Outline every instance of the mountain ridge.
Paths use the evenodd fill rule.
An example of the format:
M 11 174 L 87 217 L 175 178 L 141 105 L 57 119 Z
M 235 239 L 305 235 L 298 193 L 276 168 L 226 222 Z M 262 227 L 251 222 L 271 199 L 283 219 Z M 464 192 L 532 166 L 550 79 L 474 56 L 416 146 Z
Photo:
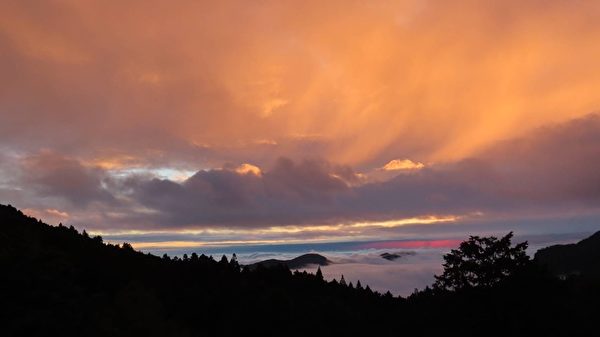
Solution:
M 551 273 L 565 277 L 569 275 L 580 275 L 596 277 L 600 277 L 600 230 L 590 236 L 575 243 L 549 246 L 541 249 L 536 252 L 533 260 L 540 265 L 548 269 Z
M 332 262 L 324 256 L 319 254 L 313 253 L 306 253 L 289 260 L 269 259 L 246 265 L 248 267 L 252 269 L 259 268 L 257 267 L 271 268 L 280 266 L 284 266 L 292 270 L 304 268 L 310 266 L 318 265 L 319 266 L 325 266 L 331 264 Z

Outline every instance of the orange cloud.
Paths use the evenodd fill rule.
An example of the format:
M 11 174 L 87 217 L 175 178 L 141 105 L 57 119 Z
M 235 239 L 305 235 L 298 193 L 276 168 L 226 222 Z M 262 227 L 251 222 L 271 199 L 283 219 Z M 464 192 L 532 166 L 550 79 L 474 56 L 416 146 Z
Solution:
M 126 2 L 65 2 L 30 5 L 25 2 L 4 2 L 0 5 L 1 69 L 1 141 L 38 149 L 42 145 L 62 151 L 71 151 L 89 160 L 106 150 L 114 149 L 126 156 L 141 156 L 158 151 L 190 161 L 211 162 L 222 149 L 236 149 L 235 156 L 255 156 L 264 162 L 275 156 L 323 156 L 335 162 L 371 166 L 386 159 L 409 157 L 422 162 L 454 161 L 473 154 L 499 140 L 519 136 L 545 123 L 562 122 L 600 109 L 600 99 L 596 93 L 600 85 L 599 2 L 537 1 L 471 1 L 429 2 L 408 0 L 389 2 L 268 2 L 148 2 L 142 7 Z M 204 156 L 190 155 L 196 143 L 215 150 Z M 274 146 L 269 150 L 248 146 L 266 139 Z M 294 135 L 317 135 L 300 141 Z
M 241 164 L 243 165 L 238 166 L 235 170 L 237 173 L 242 174 L 253 174 L 259 176 L 263 173 L 262 172 L 260 168 L 254 165 L 246 163 Z
M 55 209 L 36 209 L 28 208 L 23 210 L 23 212 L 28 215 L 36 218 L 45 220 L 49 221 L 62 220 L 67 219 L 70 217 L 69 213 Z
M 382 167 L 383 170 L 391 171 L 402 170 L 417 170 L 422 168 L 426 166 L 422 163 L 418 162 L 413 162 L 412 160 L 406 159 L 401 160 L 399 159 L 394 159 L 396 160 L 392 160 Z

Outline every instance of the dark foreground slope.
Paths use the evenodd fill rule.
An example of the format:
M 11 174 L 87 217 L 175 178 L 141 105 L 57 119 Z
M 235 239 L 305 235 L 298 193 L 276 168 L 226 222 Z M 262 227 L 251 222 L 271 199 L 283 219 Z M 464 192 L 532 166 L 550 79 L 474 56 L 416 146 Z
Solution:
M 571 275 L 580 275 L 586 278 L 600 278 L 600 231 L 593 235 L 574 244 L 560 245 L 556 245 L 540 249 L 535 255 L 535 259 L 537 263 L 547 268 L 552 273 L 564 277 Z
M 392 318 L 400 300 L 382 296 L 365 289 L 352 289 L 334 282 L 326 282 L 313 275 L 302 273 L 293 274 L 286 268 L 258 268 L 253 271 L 241 270 L 237 262 L 194 255 L 186 260 L 162 258 L 134 251 L 129 245 L 118 246 L 104 244 L 100 237 L 92 238 L 71 228 L 49 226 L 11 207 L 0 205 L 0 303 L 1 336 L 168 336 L 271 335 L 302 336 L 311 335 L 319 328 L 323 334 L 340 335 L 368 333 L 366 328 L 383 331 L 389 326 L 377 324 Z
M 573 277 L 563 281 L 543 273 L 533 263 L 521 273 L 493 287 L 466 289 L 454 292 L 426 289 L 405 299 L 379 295 L 365 289 L 322 280 L 319 276 L 302 273 L 291 273 L 286 267 L 272 268 L 241 269 L 237 262 L 194 255 L 185 259 L 160 258 L 134 251 L 129 245 L 105 245 L 99 237 L 92 238 L 71 228 L 49 226 L 24 215 L 13 207 L 0 206 L 0 336 L 343 336 L 560 336 L 595 335 L 598 331 L 596 323 L 600 301 L 600 288 L 596 282 Z

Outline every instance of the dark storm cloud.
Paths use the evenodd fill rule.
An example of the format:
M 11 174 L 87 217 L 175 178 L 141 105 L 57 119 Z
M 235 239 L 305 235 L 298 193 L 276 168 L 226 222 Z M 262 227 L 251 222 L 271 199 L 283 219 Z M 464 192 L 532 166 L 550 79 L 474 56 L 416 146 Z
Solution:
M 106 188 L 106 184 L 108 177 L 105 171 L 98 168 L 85 167 L 77 160 L 68 158 L 52 152 L 43 152 L 39 154 L 25 158 L 22 163 L 23 175 L 22 177 L 24 185 L 37 191 L 40 196 L 46 196 L 63 198 L 78 207 L 87 206 L 90 202 L 109 203 L 114 202 L 114 198 Z
M 501 178 L 497 190 L 504 195 L 522 200 L 529 200 L 541 204 L 546 202 L 559 201 L 596 205 L 600 198 L 600 115 L 592 114 L 585 118 L 577 119 L 565 124 L 548 126 L 540 129 L 529 137 L 504 142 L 499 144 L 482 154 L 480 159 L 492 164 L 495 170 L 496 175 Z
M 351 189 L 348 184 L 358 179 L 352 170 L 348 167 L 333 165 L 323 161 L 307 160 L 297 163 L 285 158 L 280 158 L 271 170 L 258 174 L 249 173 L 243 174 L 229 169 L 200 171 L 182 183 L 159 179 L 130 181 L 128 185 L 135 191 L 134 195 L 140 203 L 149 208 L 160 210 L 162 215 L 166 216 L 165 220 L 175 225 L 191 224 L 220 225 L 251 225 L 296 224 L 310 219 L 315 220 L 330 213 L 328 208 L 336 208 L 337 199 L 344 194 L 351 193 Z

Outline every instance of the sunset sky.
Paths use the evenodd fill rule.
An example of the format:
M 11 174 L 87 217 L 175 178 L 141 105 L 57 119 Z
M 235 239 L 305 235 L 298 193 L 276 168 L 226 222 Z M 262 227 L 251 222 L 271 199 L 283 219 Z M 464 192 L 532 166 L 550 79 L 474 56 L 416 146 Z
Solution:
M 471 233 L 502 233 L 512 230 L 521 235 L 586 233 L 600 229 L 600 1 L 594 1 L 112 1 L 5 1 L 0 2 L 0 203 L 11 204 L 53 225 L 61 222 L 116 241 L 130 240 L 136 248 L 179 248 L 230 245 L 393 240 L 439 240 L 423 246 L 447 243 Z

